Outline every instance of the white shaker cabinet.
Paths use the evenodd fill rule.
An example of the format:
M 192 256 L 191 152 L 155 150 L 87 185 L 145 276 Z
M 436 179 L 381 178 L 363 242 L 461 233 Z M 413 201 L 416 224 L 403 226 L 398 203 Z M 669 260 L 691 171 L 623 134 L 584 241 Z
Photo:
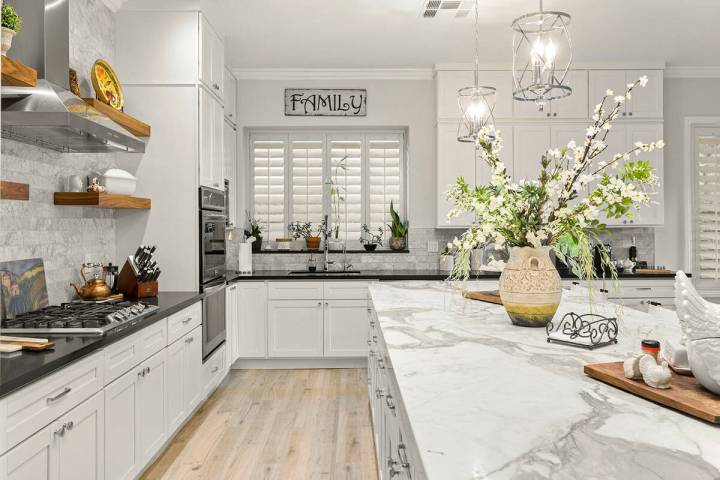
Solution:
M 102 480 L 104 476 L 104 450 L 103 445 L 105 425 L 103 411 L 103 393 L 100 392 L 71 410 L 12 449 L 0 460 L 0 477 L 9 480 Z
M 531 180 L 536 180 L 539 175 L 541 167 L 540 165 L 541 157 L 550 147 L 550 128 L 545 125 L 537 125 L 522 125 L 513 127 L 513 140 L 514 150 L 513 173 L 513 181 L 518 182 L 522 179 Z
M 223 111 L 219 101 L 204 88 L 199 88 L 199 115 L 200 137 L 200 152 L 199 165 L 200 185 L 223 190 L 224 184 L 223 165 L 224 161 L 223 144 Z
M 268 354 L 270 358 L 323 357 L 323 302 L 319 300 L 272 300 L 267 302 L 268 318 Z
M 625 119 L 639 118 L 643 119 L 654 118 L 658 119 L 663 117 L 663 70 L 595 70 L 590 72 L 589 111 L 593 112 L 595 105 L 600 102 L 608 89 L 612 90 L 614 95 L 623 95 L 629 83 L 633 83 L 643 76 L 648 76 L 648 84 L 644 88 L 638 85 L 632 92 L 632 98 L 624 103 L 620 118 Z M 609 97 L 606 101 L 606 106 L 614 106 L 614 99 Z
M 324 305 L 324 357 L 360 357 L 367 355 L 367 340 L 366 336 L 368 319 L 367 300 L 325 300 Z
M 166 412 L 167 434 L 172 435 L 195 408 L 203 398 L 202 353 L 202 327 L 198 326 L 184 336 L 167 347 L 166 352 Z
M 268 350 L 267 321 L 267 285 L 263 282 L 238 282 L 238 301 L 237 327 L 235 331 L 235 342 L 237 346 L 237 358 L 267 358 Z
M 230 367 L 238 357 L 238 344 L 239 336 L 237 330 L 239 326 L 238 317 L 238 296 L 239 298 L 238 284 L 236 283 L 226 287 L 226 337 L 225 350 L 227 358 L 227 363 Z
M 105 439 L 105 452 L 106 462 L 105 475 L 107 480 L 133 478 L 163 444 L 167 437 L 165 412 L 166 354 L 164 349 L 121 376 L 105 389 L 105 425 L 109 433 Z
M 235 77 L 229 69 L 225 68 L 224 73 L 224 84 L 223 88 L 224 100 L 224 112 L 225 118 L 229 120 L 233 125 L 237 125 L 237 81 Z
M 468 226 L 472 221 L 472 215 L 466 214 L 448 220 L 447 215 L 452 208 L 452 204 L 445 199 L 445 192 L 454 185 L 458 177 L 462 176 L 469 184 L 473 185 L 476 175 L 475 144 L 457 141 L 457 122 L 447 123 L 442 122 L 437 125 L 438 136 L 436 178 L 438 188 L 437 195 L 437 226 L 447 228 Z
M 184 363 L 185 381 L 183 391 L 188 411 L 194 410 L 200 403 L 203 399 L 203 381 L 202 358 L 202 327 L 197 327 L 185 337 L 186 349 L 184 357 Z
M 223 137 L 223 160 L 224 166 L 223 171 L 224 177 L 229 183 L 229 199 L 228 203 L 229 207 L 227 212 L 228 220 L 231 226 L 237 225 L 238 221 L 237 206 L 237 202 L 239 186 L 239 181 L 237 173 L 237 134 L 236 127 L 228 121 L 226 116 L 223 125 L 224 130 Z
M 224 62 L 224 46 L 221 39 L 211 26 L 205 17 L 201 13 L 200 18 L 200 61 L 199 80 L 221 99 L 223 98 L 224 73 L 225 73 Z

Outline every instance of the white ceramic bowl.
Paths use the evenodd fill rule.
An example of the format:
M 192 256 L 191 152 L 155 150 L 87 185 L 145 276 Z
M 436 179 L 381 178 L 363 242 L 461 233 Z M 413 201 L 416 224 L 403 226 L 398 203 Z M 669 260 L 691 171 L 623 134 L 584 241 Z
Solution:
M 100 178 L 100 184 L 106 187 L 106 191 L 109 193 L 131 195 L 135 193 L 137 180 L 133 175 L 128 172 L 121 169 L 113 168 L 104 171 Z
M 701 339 L 691 341 L 688 350 L 689 363 L 693 374 L 701 385 L 715 394 L 720 395 L 720 337 L 715 337 L 711 338 Z

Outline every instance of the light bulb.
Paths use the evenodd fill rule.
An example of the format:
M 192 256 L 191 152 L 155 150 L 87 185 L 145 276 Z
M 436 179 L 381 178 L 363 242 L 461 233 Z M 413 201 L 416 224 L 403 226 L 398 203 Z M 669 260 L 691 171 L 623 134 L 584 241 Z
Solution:
M 545 49 L 545 53 L 544 57 L 546 68 L 552 68 L 556 58 L 557 50 L 555 45 L 550 38 Z
M 468 106 L 467 111 L 468 115 L 473 121 L 477 121 L 482 119 L 487 113 L 487 107 L 480 97 L 475 97 L 472 101 Z

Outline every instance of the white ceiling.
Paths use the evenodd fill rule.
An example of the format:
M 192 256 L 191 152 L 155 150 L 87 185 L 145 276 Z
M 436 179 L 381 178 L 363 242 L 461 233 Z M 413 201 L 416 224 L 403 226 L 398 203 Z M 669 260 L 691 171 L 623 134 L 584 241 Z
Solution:
M 226 38 L 226 58 L 231 68 L 420 68 L 446 62 L 470 62 L 472 58 L 472 19 L 423 19 L 420 15 L 425 0 L 207 0 L 202 3 L 211 21 Z M 720 66 L 720 27 L 720 0 L 545 0 L 544 10 L 562 10 L 572 15 L 571 33 L 574 46 L 575 62 L 665 62 L 671 66 Z M 482 44 L 481 63 L 495 64 L 511 62 L 511 35 L 509 25 L 519 15 L 537 10 L 538 4 L 532 0 L 479 0 Z

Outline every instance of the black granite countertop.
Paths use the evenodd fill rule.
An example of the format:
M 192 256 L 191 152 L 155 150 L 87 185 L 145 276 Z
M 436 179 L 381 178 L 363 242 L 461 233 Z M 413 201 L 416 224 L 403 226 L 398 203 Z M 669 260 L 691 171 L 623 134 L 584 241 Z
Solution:
M 84 336 L 72 335 L 68 336 L 38 335 L 34 336 L 51 339 L 55 344 L 54 349 L 39 352 L 27 351 L 0 354 L 0 397 L 5 396 L 37 380 L 56 371 L 72 362 L 101 348 L 111 344 L 177 312 L 201 299 L 203 294 L 191 292 L 161 292 L 157 297 L 144 299 L 144 302 L 159 306 L 158 310 L 137 324 L 117 332 L 111 332 L 104 336 Z
M 317 279 L 325 280 L 330 279 L 374 279 L 382 281 L 419 280 L 444 280 L 448 277 L 448 273 L 437 270 L 397 270 L 363 271 L 359 273 L 304 274 L 293 274 L 285 270 L 259 270 L 250 275 L 241 275 L 237 272 L 228 272 L 228 282 L 260 280 L 287 280 L 296 279 L 300 280 Z M 618 273 L 618 279 L 674 279 L 674 273 L 662 274 L 642 274 Z M 495 279 L 500 277 L 500 272 L 479 272 L 472 274 L 471 279 Z M 561 273 L 562 279 L 576 279 L 577 277 L 569 273 Z

